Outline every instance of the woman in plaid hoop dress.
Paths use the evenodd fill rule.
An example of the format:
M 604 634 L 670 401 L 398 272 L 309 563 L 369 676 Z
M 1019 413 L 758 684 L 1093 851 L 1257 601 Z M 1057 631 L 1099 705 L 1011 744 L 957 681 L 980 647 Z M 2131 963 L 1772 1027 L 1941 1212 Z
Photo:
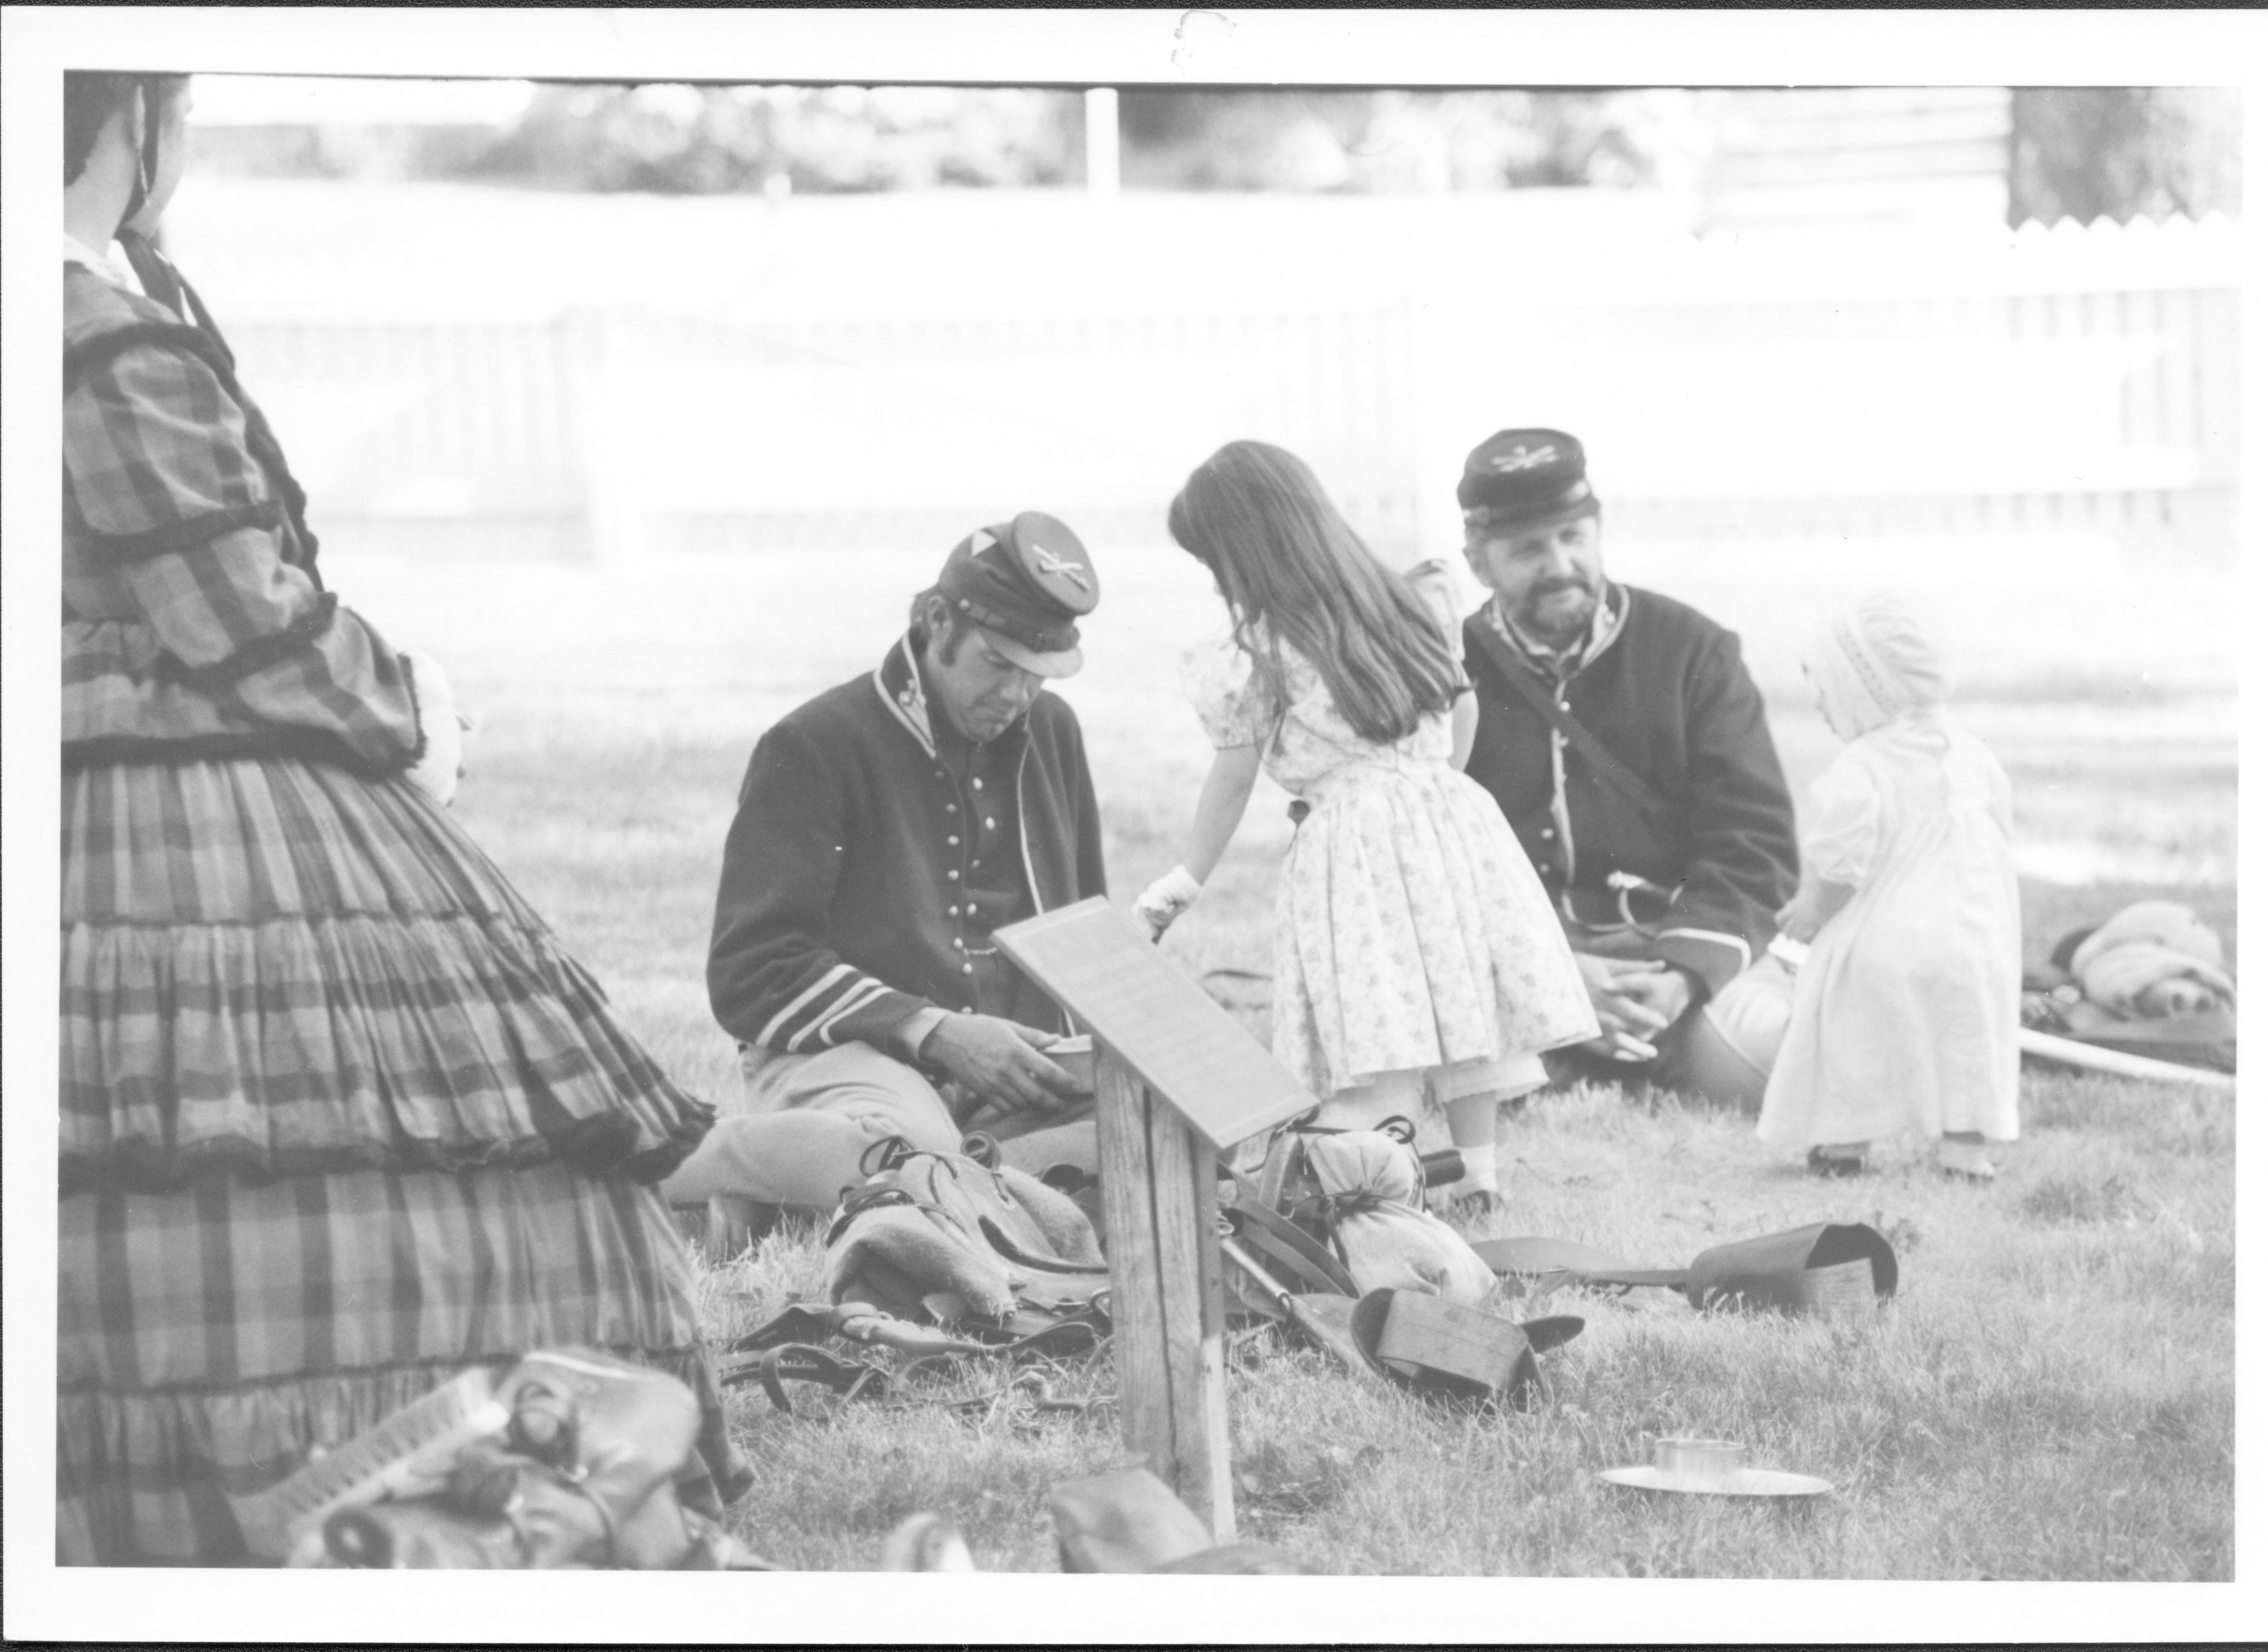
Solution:
M 613 1022 L 600 991 L 443 808 L 456 778 L 457 722 L 438 672 L 417 668 L 320 586 L 298 489 L 202 306 L 129 226 L 154 220 L 180 174 L 186 77 L 66 76 L 58 1547 L 63 1563 L 221 1563 L 243 1557 L 228 1497 L 262 1489 L 465 1368 L 563 1344 L 608 1348 L 680 1375 L 704 1401 L 705 1503 L 744 1490 L 750 1475 L 727 1441 L 681 1243 L 653 1184 L 692 1150 L 712 1118 Z M 115 232 L 133 268 L 111 262 Z

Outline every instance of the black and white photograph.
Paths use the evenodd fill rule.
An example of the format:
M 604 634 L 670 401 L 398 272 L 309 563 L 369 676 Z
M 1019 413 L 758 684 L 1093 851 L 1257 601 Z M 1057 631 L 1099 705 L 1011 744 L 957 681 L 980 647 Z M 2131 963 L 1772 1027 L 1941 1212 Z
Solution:
M 2239 898 L 2246 355 L 2263 328 L 2245 193 L 2268 31 L 2254 13 L 6 9 L 6 1284 L 8 1634 L 42 1638 L 1440 1642 L 2268 1636 L 2257 1532 L 2258 1260 L 2240 1268 Z M 433 1575 L 470 1569 L 610 1574 L 522 1589 Z M 1211 1582 L 1043 1583 L 1066 1574 L 1212 1575 Z

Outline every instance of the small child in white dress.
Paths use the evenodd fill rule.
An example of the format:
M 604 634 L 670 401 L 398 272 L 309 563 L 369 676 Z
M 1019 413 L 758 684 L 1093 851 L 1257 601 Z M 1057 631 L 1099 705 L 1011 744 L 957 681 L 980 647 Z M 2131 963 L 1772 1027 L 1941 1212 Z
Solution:
M 1803 881 L 1778 918 L 1784 936 L 1812 944 L 1797 979 L 1792 1021 L 1770 1076 L 1756 1133 L 1776 1147 L 1808 1147 L 1815 1173 L 1847 1176 L 1862 1169 L 1868 1143 L 1911 1130 L 1938 1139 L 1941 1167 L 1980 1182 L 1996 1175 L 1983 1144 L 2017 1138 L 2021 941 L 2009 781 L 1990 751 L 1947 717 L 1948 672 L 1921 619 L 1900 597 L 1881 593 L 1833 619 L 1805 654 L 1804 669 L 1828 723 L 1846 744 L 1811 789 L 1812 819 L 1802 840 Z
M 1466 1174 L 1444 1197 L 1498 1202 L 1495 1151 L 1498 1105 L 1546 1081 L 1538 1052 L 1599 1036 L 1587 991 L 1540 881 L 1494 800 L 1461 771 L 1477 713 L 1460 662 L 1460 614 L 1448 564 L 1434 561 L 1399 579 L 1366 547 L 1301 460 L 1271 445 L 1246 441 L 1229 444 L 1195 472 L 1168 512 L 1172 536 L 1211 572 L 1234 621 L 1231 634 L 1190 653 L 1183 682 L 1216 749 L 1183 862 L 1146 890 L 1135 907 L 1157 935 L 1192 903 L 1234 833 L 1261 768 L 1307 806 L 1278 880 L 1275 916 L 1274 1046 L 1277 1056 L 1324 1103 L 1319 1123 L 1367 1127 L 1396 1112 L 1416 1117 L 1429 1094 L 1445 1110 Z

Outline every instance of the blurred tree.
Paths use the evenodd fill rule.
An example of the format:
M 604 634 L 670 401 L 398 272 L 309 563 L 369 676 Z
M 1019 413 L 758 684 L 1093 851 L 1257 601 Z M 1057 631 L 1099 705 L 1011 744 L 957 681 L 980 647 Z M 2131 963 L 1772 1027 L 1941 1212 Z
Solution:
M 2068 216 L 2088 223 L 2106 216 L 2122 222 L 2137 216 L 2199 215 L 2213 210 L 2235 215 L 2241 208 L 2240 92 L 2229 88 L 2080 87 L 2014 89 L 2008 217 L 2012 225 L 2034 218 L 2051 225 Z
M 783 188 L 822 192 L 917 188 L 939 184 L 1035 186 L 1079 181 L 1083 167 L 1083 130 L 1077 94 L 1009 90 L 847 86 L 819 88 L 650 85 L 548 86 L 511 131 L 455 173 L 601 190 L 713 193 Z M 1162 92 L 1130 89 L 1121 95 L 1122 174 L 1133 188 L 1365 192 L 1651 182 L 1654 159 L 1631 95 L 1592 92 L 1325 91 Z
M 1082 181 L 1085 129 L 1079 93 L 1017 89 L 649 84 L 547 85 L 503 133 L 468 126 L 438 130 L 272 128 L 204 134 L 199 141 L 231 170 L 291 174 L 479 178 L 576 189 L 687 194 L 873 191 L 942 186 L 1046 187 Z M 1119 96 L 1122 178 L 1132 188 L 1419 193 L 1546 187 L 1644 188 L 1696 196 L 1736 133 L 1721 92 L 1675 88 L 1583 91 L 1130 90 Z M 2008 172 L 2010 221 L 2239 210 L 2239 95 L 2235 90 L 2185 88 L 2021 88 L 2014 91 Z
M 1175 91 L 1128 89 L 1121 92 L 1122 171 L 1130 186 L 1168 188 L 1398 191 L 1639 184 L 1653 181 L 1653 159 L 1629 94 L 1600 92 Z
M 791 190 L 830 193 L 957 185 L 1030 186 L 1077 181 L 1082 160 L 1083 127 L 1078 94 L 1018 90 L 841 86 L 820 87 L 648 85 L 546 86 L 515 126 L 453 174 L 602 191 L 701 194 Z

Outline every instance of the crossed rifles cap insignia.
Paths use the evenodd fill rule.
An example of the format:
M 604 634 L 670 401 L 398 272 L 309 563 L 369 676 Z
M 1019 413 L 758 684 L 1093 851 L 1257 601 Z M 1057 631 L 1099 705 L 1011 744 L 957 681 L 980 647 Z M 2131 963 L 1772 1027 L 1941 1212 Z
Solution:
M 1091 590 L 1092 586 L 1086 570 L 1077 563 L 1067 560 L 1042 546 L 1034 545 L 1033 553 L 1042 572 L 1061 577 L 1072 582 L 1082 591 Z
M 1086 569 L 1078 562 L 1068 559 L 1041 544 L 1027 541 L 1026 546 L 1040 573 L 1065 579 L 1083 592 L 1093 592 L 1094 586 Z M 979 529 L 971 537 L 969 547 L 971 554 L 980 554 L 1000 542 L 998 536 L 985 529 Z
M 1522 445 L 1491 461 L 1491 468 L 1503 472 L 1517 471 L 1546 463 L 1557 457 L 1556 444 L 1546 444 L 1533 450 Z

